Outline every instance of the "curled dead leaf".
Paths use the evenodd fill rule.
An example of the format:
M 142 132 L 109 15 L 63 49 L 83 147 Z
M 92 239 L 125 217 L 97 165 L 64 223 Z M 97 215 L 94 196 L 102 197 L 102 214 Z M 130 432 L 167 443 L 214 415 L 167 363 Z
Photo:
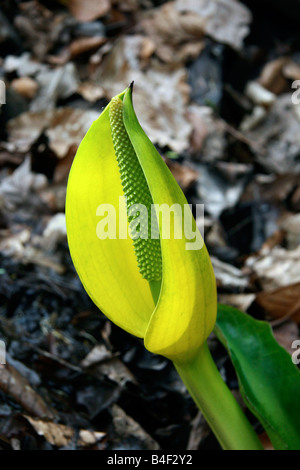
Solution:
M 35 416 L 42 418 L 54 419 L 57 415 L 56 411 L 46 404 L 42 397 L 31 387 L 27 379 L 23 376 L 10 364 L 6 363 L 5 365 L 0 365 L 0 390 L 9 395 L 18 403 L 23 407 L 23 409 Z
M 300 301 L 299 297 L 300 287 L 300 282 L 293 284 L 275 289 L 276 290 L 262 292 L 257 294 L 256 299 L 257 304 L 262 308 L 263 308 L 268 315 L 273 318 L 292 318 L 295 322 L 300 323 Z
M 68 0 L 67 5 L 71 14 L 78 20 L 82 22 L 87 22 L 92 21 L 96 19 L 105 15 L 111 9 L 111 4 L 110 0 L 85 0 L 84 2 L 81 0 Z
M 277 246 L 271 249 L 265 248 L 257 255 L 250 256 L 246 262 L 246 266 L 251 269 L 254 275 L 255 275 L 263 290 L 270 291 L 286 286 L 300 282 L 300 273 L 299 269 L 300 257 L 300 246 L 293 250 L 288 250 Z
M 27 415 L 23 415 L 25 418 L 31 425 L 37 433 L 38 435 L 42 436 L 52 445 L 59 447 L 64 447 L 70 445 L 74 441 L 79 446 L 88 446 L 93 445 L 100 441 L 105 435 L 105 432 L 100 432 L 85 430 L 80 430 L 77 437 L 74 429 L 68 426 L 62 424 L 58 424 L 50 421 L 46 421 L 33 418 Z

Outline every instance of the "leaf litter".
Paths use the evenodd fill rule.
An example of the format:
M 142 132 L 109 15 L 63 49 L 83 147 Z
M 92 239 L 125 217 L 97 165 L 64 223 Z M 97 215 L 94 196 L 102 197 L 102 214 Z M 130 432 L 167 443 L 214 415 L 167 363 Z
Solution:
M 300 78 L 298 35 L 300 18 L 290 16 L 286 5 L 275 2 L 267 36 L 262 21 L 270 4 L 264 0 L 258 6 L 235 0 L 144 1 L 84 1 L 56 2 L 52 8 L 47 1 L 9 2 L 5 0 L 0 15 L 0 79 L 6 83 L 6 104 L 0 107 L 0 339 L 6 341 L 7 365 L 0 365 L 0 448 L 19 449 L 184 449 L 218 449 L 218 445 L 168 360 L 147 353 L 139 339 L 128 336 L 107 320 L 86 295 L 76 274 L 68 252 L 64 212 L 66 184 L 69 170 L 80 141 L 111 98 L 135 80 L 134 104 L 143 127 L 162 155 L 193 207 L 200 203 L 205 206 L 204 234 L 216 275 L 220 301 L 237 307 L 260 319 L 270 322 L 277 341 L 292 354 L 292 341 L 299 338 L 300 228 L 299 105 L 292 103 L 292 82 Z M 238 387 L 229 360 L 213 334 L 209 342 L 218 367 L 230 387 Z M 278 27 L 282 22 L 282 15 L 286 15 L 287 29 Z

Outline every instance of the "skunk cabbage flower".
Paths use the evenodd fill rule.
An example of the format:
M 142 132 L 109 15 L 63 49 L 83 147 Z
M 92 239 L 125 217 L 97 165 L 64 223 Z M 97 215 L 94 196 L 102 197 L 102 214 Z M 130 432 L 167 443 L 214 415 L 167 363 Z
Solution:
M 144 339 L 145 347 L 152 352 L 163 355 L 178 362 L 185 362 L 193 358 L 213 329 L 216 318 L 216 284 L 209 256 L 187 202 L 175 179 L 139 124 L 132 105 L 132 86 L 111 100 L 98 119 L 94 122 L 81 143 L 72 166 L 67 187 L 66 212 L 68 241 L 71 255 L 78 274 L 87 292 L 93 301 L 106 316 L 117 325 L 133 335 Z M 166 228 L 164 215 L 170 207 L 169 234 Z M 142 215 L 140 207 L 146 207 L 146 212 Z

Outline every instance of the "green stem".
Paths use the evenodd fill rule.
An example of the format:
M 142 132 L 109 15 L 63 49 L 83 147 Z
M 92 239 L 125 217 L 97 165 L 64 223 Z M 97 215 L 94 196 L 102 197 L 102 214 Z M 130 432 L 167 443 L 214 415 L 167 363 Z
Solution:
M 200 409 L 223 449 L 230 450 L 261 450 L 263 448 L 255 432 L 235 399 L 223 380 L 211 356 L 207 343 L 204 343 L 196 357 L 190 362 L 183 364 L 174 362 L 175 367 L 195 402 Z

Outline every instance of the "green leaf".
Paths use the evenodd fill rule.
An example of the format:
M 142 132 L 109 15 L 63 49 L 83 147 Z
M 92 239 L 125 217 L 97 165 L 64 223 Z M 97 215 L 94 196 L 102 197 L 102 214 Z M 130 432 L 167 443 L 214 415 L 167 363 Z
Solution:
M 219 304 L 217 320 L 214 332 L 228 351 L 237 373 L 242 396 L 246 404 L 251 411 L 259 420 L 268 434 L 275 449 L 300 450 L 300 372 L 293 363 L 290 355 L 276 341 L 269 325 L 265 322 L 256 320 L 244 313 L 234 308 Z

